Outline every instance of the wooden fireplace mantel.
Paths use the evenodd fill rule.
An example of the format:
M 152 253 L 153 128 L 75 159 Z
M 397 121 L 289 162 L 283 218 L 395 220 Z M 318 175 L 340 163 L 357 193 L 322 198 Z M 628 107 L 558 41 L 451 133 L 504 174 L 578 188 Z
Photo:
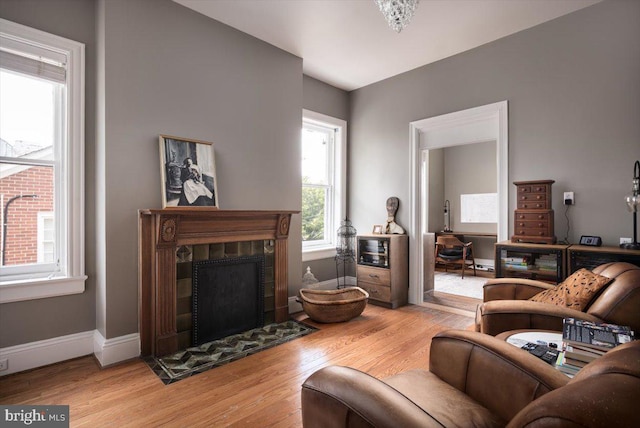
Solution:
M 139 210 L 139 324 L 142 356 L 152 355 L 159 356 L 178 351 L 176 316 L 176 251 L 179 246 L 188 245 L 236 242 L 259 240 L 275 240 L 275 262 L 274 266 L 275 286 L 275 322 L 282 322 L 288 320 L 288 293 L 287 242 L 291 217 L 300 211 L 273 211 L 221 210 L 210 208 L 168 208 Z

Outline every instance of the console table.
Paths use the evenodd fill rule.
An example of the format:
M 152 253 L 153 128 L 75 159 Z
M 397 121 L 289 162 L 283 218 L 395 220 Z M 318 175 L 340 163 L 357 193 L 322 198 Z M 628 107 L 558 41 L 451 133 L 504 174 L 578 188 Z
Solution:
M 468 236 L 471 237 L 486 238 L 490 238 L 497 239 L 497 233 L 472 232 L 458 232 L 452 231 L 448 232 L 440 231 L 435 233 L 436 238 L 439 236 L 454 236 L 459 237 L 458 239 L 464 241 L 464 237 Z
M 579 245 L 571 245 L 568 249 L 568 275 L 582 268 L 590 270 L 600 265 L 611 262 L 627 262 L 640 267 L 640 250 L 633 250 L 606 246 L 598 247 Z

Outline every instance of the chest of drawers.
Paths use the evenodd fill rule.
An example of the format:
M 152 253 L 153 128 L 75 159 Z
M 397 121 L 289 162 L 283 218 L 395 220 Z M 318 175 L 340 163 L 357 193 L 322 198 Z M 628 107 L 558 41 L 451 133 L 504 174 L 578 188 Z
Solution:
M 517 188 L 517 202 L 514 217 L 514 234 L 511 240 L 513 242 L 548 244 L 552 244 L 556 242 L 556 238 L 554 235 L 554 213 L 552 209 L 552 194 L 551 187 L 554 182 L 553 180 L 541 180 L 537 181 L 528 181 L 514 182 Z
M 403 235 L 358 235 L 357 278 L 357 286 L 369 292 L 369 303 L 394 309 L 407 304 L 408 300 L 408 235 Z

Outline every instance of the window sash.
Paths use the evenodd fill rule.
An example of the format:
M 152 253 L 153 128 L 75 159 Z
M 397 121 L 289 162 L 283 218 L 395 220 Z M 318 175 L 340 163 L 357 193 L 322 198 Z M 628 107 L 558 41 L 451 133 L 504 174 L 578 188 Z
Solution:
M 332 232 L 334 229 L 334 223 L 332 214 L 333 198 L 333 186 L 323 185 L 303 184 L 302 188 L 315 189 L 320 189 L 324 191 L 323 228 L 323 238 L 311 240 L 303 240 L 303 248 L 325 247 L 331 245 L 333 245 L 334 241 L 332 237 Z M 304 223 L 304 216 L 303 221 Z
M 308 173 L 307 178 L 310 180 L 309 183 L 321 185 L 333 185 L 334 181 L 333 174 L 334 154 L 335 134 L 336 130 L 332 128 L 311 123 L 305 121 L 303 124 L 303 131 L 312 131 L 323 135 L 325 146 L 323 155 L 325 162 L 321 177 L 313 177 L 310 171 L 305 171 L 303 166 L 303 176 Z M 305 144 L 303 137 L 303 145 Z M 303 146 L 303 154 L 305 150 Z M 319 178 L 319 180 L 314 179 Z
M 63 187 L 65 172 L 64 154 L 67 146 L 66 121 L 68 107 L 66 94 L 67 89 L 65 84 L 55 85 L 53 101 L 55 106 L 53 110 L 54 119 L 53 140 L 53 160 L 26 157 L 4 156 L 0 157 L 0 162 L 6 164 L 20 165 L 28 167 L 35 166 L 44 166 L 53 167 L 53 179 L 52 188 L 54 196 L 53 201 L 55 231 L 54 250 L 56 261 L 49 263 L 39 261 L 40 257 L 33 263 L 16 265 L 0 266 L 0 271 L 4 281 L 21 280 L 36 278 L 67 275 L 65 250 L 68 244 L 66 236 L 68 218 L 66 208 L 69 196 Z M 32 77 L 29 73 L 15 72 L 19 74 L 23 74 Z M 37 250 L 39 254 L 40 246 L 38 240 Z
M 336 200 L 341 193 L 337 192 L 336 183 L 342 183 L 342 179 L 338 180 L 338 174 L 342 173 L 343 169 L 341 164 L 344 160 L 342 156 L 338 155 L 342 153 L 337 147 L 340 133 L 347 130 L 327 121 L 318 120 L 307 117 L 307 113 L 311 116 L 322 116 L 312 112 L 305 112 L 305 116 L 303 119 L 303 132 L 307 129 L 321 132 L 326 134 L 327 143 L 326 160 L 324 167 L 327 179 L 327 183 L 319 183 L 309 182 L 303 183 L 303 188 L 320 188 L 325 189 L 324 230 L 324 235 L 323 239 L 303 241 L 302 246 L 303 252 L 308 252 L 322 250 L 330 250 L 335 251 L 336 241 L 336 227 L 343 213 L 342 200 Z M 334 119 L 326 117 L 328 119 Z
M 63 89 L 57 99 L 59 107 L 56 111 L 61 115 L 55 120 L 59 127 L 54 130 L 56 137 L 62 144 L 54 144 L 55 172 L 54 182 L 56 195 L 54 210 L 60 221 L 56 239 L 60 247 L 59 262 L 53 268 L 35 265 L 31 265 L 31 272 L 17 275 L 5 275 L 6 271 L 2 270 L 0 281 L 0 303 L 12 302 L 80 293 L 84 291 L 86 277 L 84 259 L 84 101 L 85 69 L 84 61 L 85 49 L 84 44 L 19 24 L 0 18 L 0 35 L 4 52 L 22 51 L 25 58 L 40 59 L 48 65 L 61 65 L 66 69 Z M 23 49 L 14 49 L 15 45 L 21 43 Z M 26 164 L 31 161 L 19 160 Z M 47 65 L 44 69 L 50 69 Z

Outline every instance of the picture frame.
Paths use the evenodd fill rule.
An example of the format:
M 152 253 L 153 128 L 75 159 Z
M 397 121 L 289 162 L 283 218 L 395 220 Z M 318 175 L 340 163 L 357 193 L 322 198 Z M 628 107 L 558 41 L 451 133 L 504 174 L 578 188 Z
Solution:
M 218 197 L 214 147 L 213 143 L 209 142 L 167 135 L 159 135 L 160 162 L 161 176 L 162 208 L 181 208 L 188 207 L 205 208 L 219 208 Z
M 374 224 L 372 233 L 375 234 L 382 234 L 383 232 L 383 226 L 381 225 L 375 225 Z

